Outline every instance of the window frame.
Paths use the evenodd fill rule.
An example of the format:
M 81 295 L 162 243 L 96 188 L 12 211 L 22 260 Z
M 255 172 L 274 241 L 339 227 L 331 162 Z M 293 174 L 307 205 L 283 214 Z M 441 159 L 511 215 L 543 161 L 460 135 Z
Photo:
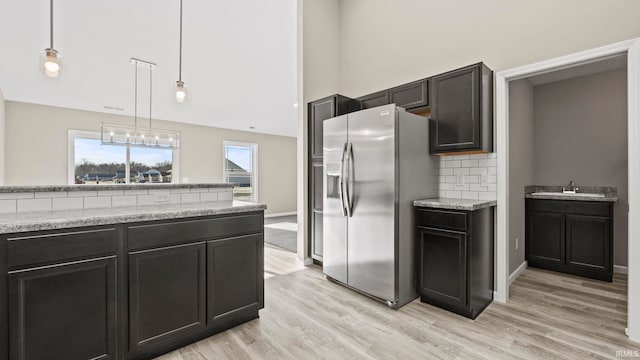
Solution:
M 258 143 L 252 143 L 229 140 L 223 140 L 222 145 L 222 180 L 224 183 L 228 183 L 226 176 L 226 146 L 237 146 L 248 147 L 252 148 L 253 155 L 252 158 L 252 178 L 253 196 L 248 200 L 254 202 L 258 202 L 259 197 L 258 186 Z
M 68 170 L 68 179 L 67 183 L 70 185 L 75 185 L 75 139 L 78 138 L 98 140 L 101 140 L 101 134 L 97 131 L 93 131 L 68 129 L 68 162 L 67 166 Z M 179 149 L 172 149 L 172 184 L 179 183 Z M 125 160 L 125 184 L 130 184 L 130 146 L 122 146 L 127 149 L 125 151 L 126 155 Z

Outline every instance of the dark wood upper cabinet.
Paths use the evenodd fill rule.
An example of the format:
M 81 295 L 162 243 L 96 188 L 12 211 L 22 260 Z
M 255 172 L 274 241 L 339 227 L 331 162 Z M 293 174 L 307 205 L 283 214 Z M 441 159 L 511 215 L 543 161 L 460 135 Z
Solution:
M 410 110 L 429 106 L 429 85 L 429 79 L 424 79 L 410 83 L 389 89 L 389 103 L 394 103 L 398 106 L 405 108 L 406 110 Z
M 432 86 L 431 93 L 430 148 L 432 153 L 479 152 L 491 152 L 493 148 L 493 73 L 483 62 L 473 65 L 435 76 L 431 80 Z
M 364 109 L 372 108 L 388 104 L 390 103 L 390 95 L 389 90 L 384 90 L 370 94 L 357 98 L 361 105 L 361 108 Z
M 337 94 L 322 99 L 311 102 L 308 105 L 309 133 L 309 152 L 312 159 L 322 158 L 323 154 L 322 144 L 323 138 L 323 121 L 341 115 L 360 109 L 360 105 L 356 100 Z

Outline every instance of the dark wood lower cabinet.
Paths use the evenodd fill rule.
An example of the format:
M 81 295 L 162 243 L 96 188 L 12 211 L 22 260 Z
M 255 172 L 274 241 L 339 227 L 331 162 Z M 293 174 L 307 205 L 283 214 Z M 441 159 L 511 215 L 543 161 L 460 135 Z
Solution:
M 258 234 L 207 242 L 209 260 L 207 264 L 208 286 L 208 318 L 212 326 L 226 323 L 238 313 L 255 313 L 264 306 L 264 290 L 263 285 L 264 269 L 263 260 L 264 248 L 262 235 Z
M 205 315 L 206 303 L 205 243 L 181 245 L 130 253 L 129 258 L 129 351 L 135 353 L 170 343 L 176 339 L 204 330 L 206 326 L 206 319 Z
M 415 208 L 415 222 L 417 226 L 418 271 L 419 291 L 422 302 L 428 303 L 470 318 L 474 319 L 493 301 L 494 275 L 494 208 L 490 207 L 472 211 L 435 209 L 429 208 Z
M 116 311 L 116 256 L 24 270 L 9 274 L 9 359 L 63 359 L 67 360 L 106 359 L 116 359 L 117 316 Z
M 264 307 L 263 211 L 247 213 L 128 224 L 0 235 L 0 360 L 29 359 L 149 359 L 258 317 L 258 311 Z
M 613 203 L 567 200 L 526 199 L 526 238 L 525 255 L 529 266 L 542 268 L 611 282 L 613 275 Z

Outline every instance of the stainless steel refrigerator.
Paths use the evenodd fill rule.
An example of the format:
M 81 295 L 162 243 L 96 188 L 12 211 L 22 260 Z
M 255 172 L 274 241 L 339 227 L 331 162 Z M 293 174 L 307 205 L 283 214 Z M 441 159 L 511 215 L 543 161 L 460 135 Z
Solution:
M 429 154 L 428 122 L 426 118 L 408 112 L 392 104 L 364 110 L 323 121 L 323 224 L 324 244 L 323 271 L 328 278 L 387 303 L 391 308 L 398 308 L 417 297 L 416 264 L 413 213 L 413 200 L 438 196 L 438 159 Z

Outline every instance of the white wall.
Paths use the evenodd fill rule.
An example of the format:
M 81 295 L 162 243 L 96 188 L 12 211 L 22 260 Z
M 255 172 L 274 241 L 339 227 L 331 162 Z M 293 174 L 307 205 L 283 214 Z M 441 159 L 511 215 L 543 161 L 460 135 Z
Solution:
M 132 124 L 134 120 L 129 117 L 25 103 L 6 101 L 6 135 L 5 184 L 13 185 L 67 184 L 67 129 L 99 131 L 101 122 Z M 296 138 L 223 129 L 165 121 L 154 121 L 154 127 L 180 130 L 182 138 L 179 163 L 180 177 L 188 177 L 190 183 L 211 182 L 221 182 L 223 165 L 223 141 L 227 140 L 258 143 L 258 201 L 268 205 L 267 213 L 291 212 L 296 210 Z
M 534 92 L 531 83 L 526 79 L 509 82 L 509 205 L 509 232 L 508 237 L 509 259 L 509 273 L 513 273 L 525 260 L 525 211 L 524 186 L 533 185 L 534 123 Z M 519 245 L 517 250 L 515 238 L 519 238 Z
M 298 239 L 298 257 L 310 263 L 309 253 L 307 213 L 308 203 L 307 191 L 308 185 L 308 165 L 307 161 L 308 141 L 306 135 L 308 130 L 307 115 L 307 103 L 314 100 L 337 93 L 340 79 L 339 58 L 340 35 L 339 12 L 339 0 L 298 0 L 299 11 L 298 26 L 298 35 L 300 39 L 298 50 L 301 57 L 298 64 L 302 69 L 299 84 L 303 93 L 298 96 L 301 101 L 298 122 L 298 133 L 299 139 L 297 148 L 300 158 L 297 164 L 302 165 L 301 176 L 298 181 L 298 196 L 303 199 L 298 204 L 299 213 L 298 220 L 299 224 Z
M 6 124 L 5 117 L 5 99 L 1 89 L 0 90 L 0 185 L 4 185 L 5 161 L 5 128 Z
M 429 0 L 341 0 L 340 5 L 340 92 L 348 96 L 358 96 L 481 61 L 496 71 L 527 64 L 640 36 L 637 16 L 640 12 L 640 1 L 634 0 L 562 0 L 524 0 L 516 1 L 494 0 L 463 0 L 451 1 Z
M 572 178 L 578 186 L 608 186 L 617 187 L 619 200 L 614 206 L 614 265 L 627 266 L 628 203 L 627 78 L 626 69 L 621 69 L 545 84 L 534 87 L 535 125 L 534 177 L 535 185 L 566 185 Z

